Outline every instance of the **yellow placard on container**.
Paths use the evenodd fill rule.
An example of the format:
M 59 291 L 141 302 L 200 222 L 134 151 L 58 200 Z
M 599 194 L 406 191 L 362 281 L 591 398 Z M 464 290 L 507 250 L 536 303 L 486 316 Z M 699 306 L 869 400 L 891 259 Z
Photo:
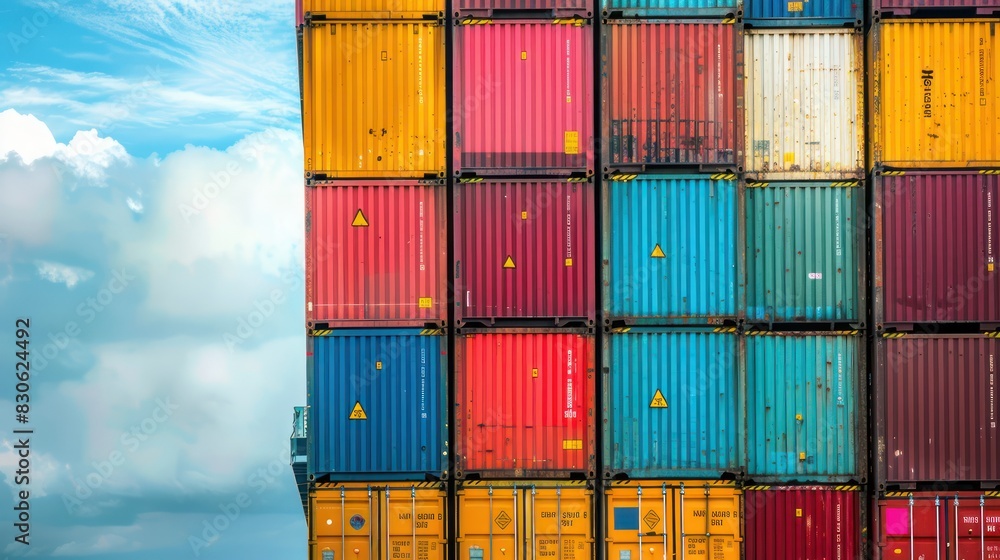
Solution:
M 579 133 L 576 131 L 565 131 L 564 136 L 564 154 L 573 155 L 579 154 Z
M 793 2 L 788 2 L 787 7 L 789 12 L 799 12 L 803 11 L 803 2 L 799 1 L 791 1 Z
M 432 298 L 428 297 L 422 297 L 418 299 L 418 307 L 428 309 L 432 307 L 433 303 Z

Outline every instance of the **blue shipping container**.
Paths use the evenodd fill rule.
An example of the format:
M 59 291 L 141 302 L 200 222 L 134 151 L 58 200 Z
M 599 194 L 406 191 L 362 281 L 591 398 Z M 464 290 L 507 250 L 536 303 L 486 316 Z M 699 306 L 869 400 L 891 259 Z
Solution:
M 738 372 L 737 339 L 734 328 L 702 329 L 627 328 L 614 330 L 605 336 L 604 371 L 604 477 L 655 478 L 716 477 L 725 472 L 741 474 L 745 463 L 742 452 L 744 417 Z
M 738 197 L 737 180 L 728 175 L 641 175 L 633 180 L 604 182 L 603 196 L 603 250 L 605 257 L 603 268 L 604 311 L 607 322 L 623 321 L 628 324 L 716 324 L 740 317 L 738 275 Z
M 746 337 L 747 428 L 749 460 L 748 476 L 756 481 L 801 482 L 836 482 L 852 480 L 862 482 L 865 455 L 864 412 L 859 410 L 862 364 L 861 352 L 863 339 L 852 332 L 845 334 L 750 332 Z
M 331 481 L 363 480 L 424 480 L 425 475 L 442 477 L 446 475 L 448 455 L 447 425 L 447 339 L 442 329 L 349 329 L 313 332 L 326 335 L 310 337 L 308 366 L 309 472 L 318 478 L 328 476 Z
M 742 0 L 603 0 L 602 7 L 605 17 L 666 17 L 687 16 L 736 17 L 742 5 Z
M 857 0 L 744 0 L 744 21 L 747 26 L 758 27 L 795 27 L 826 26 L 830 27 L 861 26 L 863 22 L 863 13 L 864 1 Z

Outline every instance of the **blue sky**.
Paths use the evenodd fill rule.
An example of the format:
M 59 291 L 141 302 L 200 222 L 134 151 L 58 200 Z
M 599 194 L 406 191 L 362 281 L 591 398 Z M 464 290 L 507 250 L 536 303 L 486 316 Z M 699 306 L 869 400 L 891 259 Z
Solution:
M 14 319 L 29 316 L 32 355 L 31 406 L 30 547 L 13 542 L 17 460 L 13 374 L 0 381 L 0 516 L 2 557 L 133 559 L 224 558 L 269 559 L 303 558 L 306 553 L 306 528 L 287 457 L 292 407 L 304 402 L 302 156 L 292 0 L 176 0 L 5 0 L 0 6 L 0 351 L 0 370 L 14 371 Z

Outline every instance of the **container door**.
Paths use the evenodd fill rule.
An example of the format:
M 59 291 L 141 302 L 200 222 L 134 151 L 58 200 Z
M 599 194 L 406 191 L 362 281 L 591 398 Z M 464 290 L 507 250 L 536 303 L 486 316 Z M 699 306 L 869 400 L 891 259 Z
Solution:
M 378 492 L 368 487 L 340 487 L 327 489 L 318 489 L 313 499 L 311 521 L 311 537 L 315 543 L 312 560 L 375 560 L 373 551 L 377 545 L 372 538 L 376 533 Z
M 592 543 L 592 492 L 584 486 L 558 486 L 554 488 L 532 488 L 526 491 L 525 499 L 529 513 L 526 517 L 531 522 L 531 542 L 529 542 L 529 553 L 531 557 L 540 560 L 590 560 L 593 556 Z
M 436 489 L 411 488 L 387 488 L 384 495 L 383 509 L 386 531 L 382 537 L 385 541 L 381 560 L 446 560 L 444 506 L 445 502 L 442 493 Z
M 522 535 L 518 525 L 522 523 L 523 514 L 519 509 L 518 489 L 511 487 L 466 487 L 458 492 L 458 553 L 457 560 L 531 560 L 524 558 L 524 551 L 518 548 L 518 539 Z
M 911 497 L 906 500 L 888 500 L 880 504 L 880 527 L 882 555 L 883 560 L 913 560 L 946 558 L 944 511 L 946 500 L 930 498 L 916 499 Z
M 673 546 L 673 536 L 668 533 L 667 527 L 670 527 L 673 513 L 670 492 L 664 483 L 659 486 L 625 486 L 606 490 L 607 555 L 606 560 L 665 560 Z
M 740 511 L 740 492 L 732 487 L 717 487 L 707 484 L 703 486 L 682 486 L 676 491 L 678 510 L 677 519 L 678 550 L 675 556 L 678 560 L 740 560 L 740 542 L 742 538 Z
M 960 498 L 952 499 L 952 509 L 955 519 L 950 523 L 955 529 L 955 540 L 956 560 L 1000 560 L 1000 493 L 996 493 L 998 497 Z

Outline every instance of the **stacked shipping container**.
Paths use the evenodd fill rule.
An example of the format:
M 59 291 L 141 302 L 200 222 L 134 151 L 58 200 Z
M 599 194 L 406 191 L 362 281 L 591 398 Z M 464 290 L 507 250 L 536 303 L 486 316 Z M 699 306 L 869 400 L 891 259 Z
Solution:
M 874 0 L 869 45 L 872 51 L 872 137 L 870 146 L 873 187 L 873 320 L 876 330 L 873 383 L 874 471 L 878 491 L 873 501 L 876 558 L 910 558 L 938 556 L 985 559 L 1000 556 L 1000 495 L 993 489 L 1000 488 L 1000 431 L 996 410 L 998 380 L 994 366 L 1000 322 L 1000 285 L 996 284 L 994 206 L 1000 185 L 1000 116 L 995 78 L 1000 68 L 996 28 L 1000 5 L 992 1 Z

